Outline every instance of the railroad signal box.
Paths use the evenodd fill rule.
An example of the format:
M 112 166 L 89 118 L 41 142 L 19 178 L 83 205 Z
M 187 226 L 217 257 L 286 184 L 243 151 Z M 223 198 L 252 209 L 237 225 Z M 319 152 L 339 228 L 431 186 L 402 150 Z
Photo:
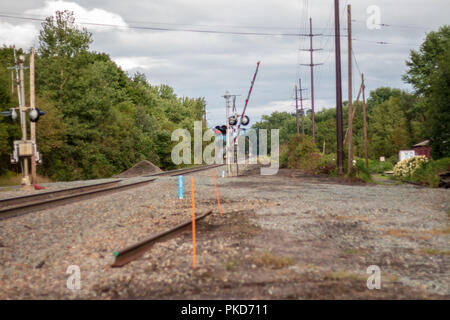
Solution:
M 37 149 L 37 146 L 35 142 L 31 140 L 18 140 L 14 141 L 13 153 L 11 156 L 11 163 L 14 164 L 18 163 L 20 158 L 31 157 L 32 157 L 34 154 L 36 163 L 41 163 L 40 155 Z

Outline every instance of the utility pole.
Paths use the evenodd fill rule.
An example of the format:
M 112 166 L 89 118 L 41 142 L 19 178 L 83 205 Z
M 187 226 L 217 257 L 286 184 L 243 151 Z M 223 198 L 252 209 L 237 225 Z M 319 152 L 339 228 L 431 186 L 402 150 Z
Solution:
M 24 62 L 25 58 L 23 55 L 19 56 L 19 70 L 20 92 L 20 96 L 21 96 L 19 108 L 20 112 L 21 129 L 22 133 L 22 140 L 27 140 L 26 116 L 26 109 L 25 96 L 24 75 Z
M 309 19 L 310 25 L 310 31 L 309 35 L 310 39 L 310 49 L 303 49 L 303 51 L 310 51 L 310 64 L 301 64 L 303 65 L 310 66 L 310 70 L 311 90 L 311 100 L 312 122 L 312 134 L 313 142 L 315 142 L 315 121 L 314 100 L 314 66 L 322 64 L 322 63 L 318 64 L 314 64 L 313 61 L 313 51 L 321 50 L 323 49 L 313 49 L 313 36 L 318 36 L 323 34 L 312 34 L 312 18 Z
M 348 32 L 348 129 L 348 143 L 348 167 L 347 173 L 350 174 L 353 164 L 353 140 L 352 107 L 352 42 L 351 35 L 352 37 L 351 26 L 351 7 L 350 3 L 347 7 Z
M 356 99 L 352 104 L 353 108 L 352 106 L 352 122 L 353 122 L 356 112 L 357 109 L 359 105 L 359 101 L 362 89 L 362 83 L 359 89 L 358 94 Z M 343 142 L 344 147 L 346 145 L 349 133 L 349 128 L 347 128 Z
M 36 109 L 35 100 L 35 67 L 34 52 L 34 48 L 31 48 L 30 51 L 30 106 L 31 110 Z M 36 185 L 36 163 L 35 152 L 33 152 L 31 158 L 31 183 Z M 36 122 L 30 121 L 30 138 L 36 146 Z
M 230 146 L 231 142 L 230 135 L 229 113 L 230 103 L 229 98 L 230 100 L 230 95 L 229 91 L 226 91 L 224 97 L 226 100 L 226 125 L 227 129 L 226 134 L 226 154 L 227 174 L 228 176 L 232 176 L 231 161 Z
M 299 135 L 299 121 L 298 104 L 297 85 L 295 85 L 295 92 L 296 108 L 296 123 L 297 135 Z
M 24 79 L 24 62 L 25 58 L 22 54 L 19 58 L 19 67 L 20 89 L 20 96 L 21 96 L 19 108 L 20 112 L 21 127 L 22 133 L 22 140 L 24 143 L 27 139 L 26 116 L 25 90 Z M 30 179 L 29 174 L 28 157 L 22 157 L 23 177 L 21 183 L 23 185 L 22 189 L 30 189 Z
M 300 97 L 301 115 L 302 131 L 302 135 L 305 135 L 304 128 L 304 115 L 303 102 L 302 91 L 306 90 L 307 89 L 302 89 L 302 85 L 301 78 L 299 80 L 299 89 Z
M 335 27 L 335 56 L 336 78 L 336 126 L 337 148 L 337 162 L 338 170 L 339 174 L 343 174 L 343 133 L 342 110 L 342 98 L 341 67 L 340 44 L 340 27 L 339 18 L 339 0 L 334 0 Z
M 369 166 L 368 161 L 368 139 L 367 130 L 366 111 L 365 93 L 364 74 L 361 74 L 362 82 L 362 91 L 363 107 L 364 127 L 364 138 L 365 156 L 366 168 L 370 167 Z

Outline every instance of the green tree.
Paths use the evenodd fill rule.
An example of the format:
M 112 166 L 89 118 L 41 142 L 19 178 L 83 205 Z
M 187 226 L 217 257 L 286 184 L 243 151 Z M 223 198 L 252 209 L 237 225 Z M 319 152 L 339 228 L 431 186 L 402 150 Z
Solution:
M 449 83 L 450 73 L 450 26 L 445 25 L 436 32 L 430 32 L 418 51 L 411 50 L 410 55 L 410 59 L 406 62 L 408 69 L 407 73 L 403 77 L 404 80 L 412 85 L 417 95 L 424 100 L 417 104 L 417 105 L 426 109 L 424 122 L 425 120 L 426 135 L 430 138 L 432 147 L 432 153 L 435 158 L 450 156 L 450 123 L 449 119 L 450 109 Z

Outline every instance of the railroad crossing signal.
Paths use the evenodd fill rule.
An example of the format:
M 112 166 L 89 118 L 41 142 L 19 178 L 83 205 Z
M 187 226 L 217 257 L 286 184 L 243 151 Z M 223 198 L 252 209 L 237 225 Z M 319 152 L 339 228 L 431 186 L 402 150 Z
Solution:
M 31 109 L 31 111 L 29 113 L 29 117 L 31 122 L 37 122 L 41 116 L 45 115 L 45 112 L 38 109 L 39 108 L 33 108 L 35 109 Z
M 38 109 L 39 108 L 33 108 L 35 109 L 31 109 L 29 113 L 29 118 L 31 122 L 37 122 L 41 116 L 45 115 L 46 114 L 45 112 Z M 13 108 L 8 111 L 1 111 L 0 114 L 4 117 L 10 117 L 12 121 L 15 121 L 18 117 L 17 113 L 15 110 L 15 108 Z
M 10 117 L 14 122 L 17 118 L 17 111 L 16 113 L 15 109 L 11 109 L 8 111 L 2 111 L 1 114 L 3 117 Z

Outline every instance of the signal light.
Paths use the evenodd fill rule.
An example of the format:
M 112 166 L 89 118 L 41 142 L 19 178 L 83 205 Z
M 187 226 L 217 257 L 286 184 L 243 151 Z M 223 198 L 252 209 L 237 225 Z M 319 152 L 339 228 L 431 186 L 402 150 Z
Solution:
M 241 124 L 245 126 L 249 124 L 250 120 L 248 116 L 246 114 L 243 118 L 242 116 L 241 123 Z
M 2 110 L 1 115 L 5 117 L 10 117 L 14 122 L 17 118 L 17 111 L 16 113 L 15 109 L 11 109 L 8 111 L 3 111 Z
M 216 126 L 215 129 L 219 131 L 222 135 L 226 135 L 227 127 L 226 125 L 221 125 L 223 126 Z
M 45 115 L 45 112 L 40 110 L 37 108 L 30 110 L 29 117 L 31 122 L 37 122 L 41 116 Z

